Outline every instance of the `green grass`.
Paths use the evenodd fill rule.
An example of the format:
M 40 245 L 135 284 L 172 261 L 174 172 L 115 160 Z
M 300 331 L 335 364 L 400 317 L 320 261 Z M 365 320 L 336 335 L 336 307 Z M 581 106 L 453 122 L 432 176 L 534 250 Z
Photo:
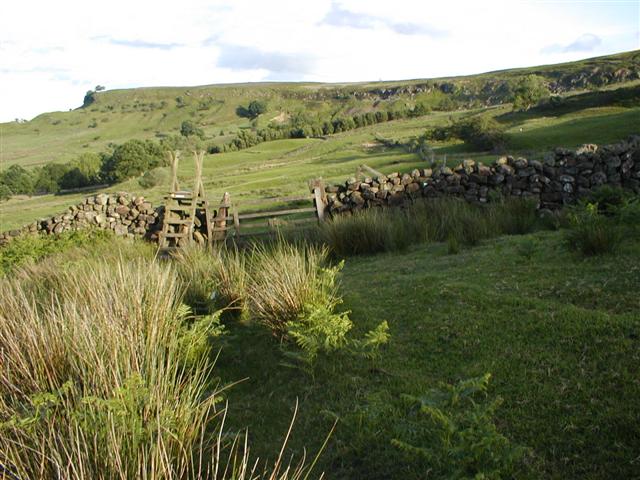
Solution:
M 533 449 L 520 478 L 632 478 L 636 469 L 634 460 L 640 447 L 638 399 L 640 303 L 635 293 L 640 286 L 640 242 L 627 241 L 618 255 L 585 260 L 566 251 L 560 232 L 540 232 L 532 235 L 499 238 L 449 256 L 444 244 L 418 245 L 405 252 L 347 259 L 343 272 L 342 293 L 357 331 L 362 333 L 387 319 L 392 339 L 377 363 L 338 354 L 320 359 L 313 378 L 282 366 L 287 359 L 266 334 L 252 326 L 233 325 L 231 341 L 223 348 L 217 364 L 219 375 L 228 380 L 247 378 L 229 393 L 234 427 L 249 426 L 258 452 L 286 425 L 296 399 L 300 400 L 300 413 L 294 431 L 294 450 L 320 443 L 336 415 L 342 419 L 320 464 L 334 478 L 424 478 L 424 472 L 400 454 L 390 443 L 407 411 L 399 397 L 403 394 L 419 395 L 440 383 L 492 373 L 491 395 L 502 395 L 504 403 L 497 413 L 498 430 L 514 442 Z M 532 252 L 522 253 L 529 241 L 536 245 Z
M 209 199 L 215 204 L 227 190 L 235 201 L 259 198 L 304 194 L 308 191 L 307 181 L 320 176 L 329 182 L 343 182 L 346 178 L 354 175 L 358 166 L 364 163 L 384 173 L 395 171 L 406 171 L 427 165 L 418 156 L 400 149 L 372 148 L 367 145 L 374 142 L 377 134 L 387 137 L 405 139 L 422 133 L 425 128 L 448 121 L 448 117 L 464 115 L 465 111 L 452 113 L 435 113 L 421 118 L 395 121 L 333 135 L 325 139 L 292 139 L 269 142 L 241 151 L 205 156 L 203 175 L 204 183 Z M 599 107 L 552 117 L 516 118 L 513 125 L 508 131 L 511 136 L 508 153 L 540 155 L 544 150 L 558 146 L 575 147 L 583 143 L 607 143 L 616 141 L 638 131 L 637 126 L 640 122 L 640 107 Z M 0 204 L 0 231 L 15 228 L 36 219 L 62 212 L 69 206 L 82 200 L 88 194 L 72 194 L 14 198 Z M 494 161 L 497 155 L 471 151 L 465 144 L 434 144 L 435 160 L 446 158 L 450 165 L 468 157 L 487 162 Z M 144 190 L 135 178 L 126 182 L 101 190 L 105 192 L 127 191 L 143 195 L 156 204 L 161 201 L 169 186 L 163 185 Z M 186 154 L 180 164 L 179 177 L 183 188 L 191 188 L 193 160 Z M 509 111 L 508 106 L 490 109 L 496 115 Z

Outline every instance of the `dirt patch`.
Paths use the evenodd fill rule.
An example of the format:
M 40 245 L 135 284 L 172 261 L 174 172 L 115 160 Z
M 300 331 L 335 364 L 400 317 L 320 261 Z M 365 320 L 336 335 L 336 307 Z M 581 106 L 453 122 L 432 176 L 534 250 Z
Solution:
M 280 124 L 284 124 L 285 123 L 290 119 L 290 115 L 289 114 L 285 112 L 281 112 L 280 114 L 270 119 L 270 121 Z

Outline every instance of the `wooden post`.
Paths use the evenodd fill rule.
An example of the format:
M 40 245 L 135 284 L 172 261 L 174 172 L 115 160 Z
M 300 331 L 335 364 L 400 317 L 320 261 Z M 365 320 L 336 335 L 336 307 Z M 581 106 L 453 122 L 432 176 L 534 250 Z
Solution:
M 177 171 L 180 153 L 179 151 L 172 152 L 168 150 L 167 154 L 169 161 L 171 165 L 172 177 L 171 189 L 171 193 L 175 193 L 179 190 L 179 186 L 177 178 Z
M 313 181 L 312 187 L 313 187 L 314 198 L 318 220 L 321 222 L 325 220 L 325 216 L 327 205 L 327 200 L 323 180 L 320 178 Z
M 233 212 L 233 217 L 234 225 L 236 236 L 240 236 L 240 224 L 239 219 L 238 212 L 236 207 L 234 207 Z
M 220 240 L 226 238 L 226 231 L 227 221 L 230 204 L 230 196 L 228 192 L 225 192 L 223 196 L 216 216 L 213 221 L 214 231 L 213 236 L 216 240 Z

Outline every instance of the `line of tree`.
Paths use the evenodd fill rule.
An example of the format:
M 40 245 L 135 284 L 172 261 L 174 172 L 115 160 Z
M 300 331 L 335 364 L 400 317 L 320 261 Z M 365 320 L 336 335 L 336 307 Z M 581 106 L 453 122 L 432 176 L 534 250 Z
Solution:
M 83 153 L 68 163 L 48 163 L 41 167 L 27 169 L 19 165 L 12 165 L 0 173 L 0 200 L 8 199 L 13 195 L 24 194 L 28 195 L 50 193 L 55 193 L 65 189 L 73 189 L 98 185 L 118 183 L 140 175 L 157 167 L 166 166 L 167 162 L 165 154 L 167 150 L 182 146 L 180 139 L 170 137 L 159 142 L 133 139 L 121 144 L 111 144 L 107 151 L 99 153 Z
M 399 119 L 412 118 L 423 116 L 431 112 L 431 108 L 423 103 L 419 103 L 412 107 L 406 106 L 397 106 L 393 109 L 373 111 L 352 115 L 334 115 L 331 119 L 322 120 L 314 117 L 304 112 L 298 112 L 294 114 L 287 124 L 281 125 L 271 124 L 265 128 L 255 129 L 241 129 L 233 140 L 225 144 L 212 143 L 206 148 L 209 153 L 217 153 L 235 151 L 251 147 L 266 141 L 295 138 L 320 137 Z

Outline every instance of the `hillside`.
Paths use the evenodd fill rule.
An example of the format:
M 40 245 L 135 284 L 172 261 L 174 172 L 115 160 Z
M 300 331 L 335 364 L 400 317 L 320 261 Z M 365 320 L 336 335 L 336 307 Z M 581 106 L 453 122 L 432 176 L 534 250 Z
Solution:
M 28 123 L 2 123 L 2 170 L 16 163 L 29 168 L 52 162 L 68 162 L 84 152 L 104 152 L 113 143 L 121 143 L 134 138 L 159 140 L 179 136 L 180 123 L 189 119 L 204 131 L 204 145 L 222 145 L 236 137 L 237 133 L 290 122 L 292 117 L 315 121 L 368 112 L 425 106 L 424 115 L 379 123 L 335 134 L 318 137 L 269 141 L 244 150 L 205 156 L 204 181 L 209 197 L 215 201 L 227 190 L 235 199 L 305 192 L 309 178 L 321 177 L 331 181 L 350 176 L 360 164 L 365 163 L 381 171 L 406 170 L 425 164 L 419 155 L 402 148 L 386 148 L 376 140 L 382 137 L 404 142 L 423 133 L 426 128 L 446 125 L 457 119 L 480 114 L 494 117 L 507 130 L 508 142 L 504 149 L 510 153 L 536 156 L 555 146 L 574 147 L 582 143 L 610 143 L 640 131 L 640 55 L 637 51 L 560 65 L 494 72 L 474 76 L 412 81 L 346 84 L 276 83 L 220 85 L 193 87 L 150 88 L 97 92 L 94 103 L 72 111 L 42 114 Z M 60 212 L 83 198 L 84 194 L 19 196 L 0 204 L 0 222 L 4 231 L 38 218 Z M 562 92 L 562 102 L 517 113 L 506 103 L 508 91 L 497 85 L 509 85 L 514 79 L 532 73 L 542 75 Z M 454 140 L 432 143 L 435 159 L 456 162 L 463 156 L 490 160 L 495 156 Z M 129 191 L 141 194 L 155 202 L 160 201 L 168 185 L 143 189 L 135 178 L 106 188 L 106 192 Z M 238 116 L 236 110 L 253 100 L 265 100 L 268 110 L 254 120 Z M 180 165 L 180 179 L 189 181 L 193 169 L 188 156 Z M 566 93 L 559 85 L 572 85 L 574 89 Z M 595 89 L 595 82 L 606 86 Z
M 622 83 L 640 79 L 640 51 L 557 65 L 493 72 L 473 76 L 404 81 L 348 84 L 270 83 L 144 88 L 99 92 L 94 95 L 95 101 L 87 106 L 67 112 L 45 113 L 24 124 L 14 122 L 2 124 L 3 148 L 2 169 L 16 162 L 25 166 L 41 165 L 49 161 L 64 162 L 84 151 L 102 151 L 111 142 L 122 142 L 131 138 L 157 138 L 178 133 L 182 120 L 192 120 L 202 128 L 208 139 L 219 143 L 231 139 L 239 129 L 265 126 L 271 122 L 280 123 L 298 112 L 313 116 L 328 117 L 423 104 L 434 110 L 477 108 L 505 102 L 510 94 L 509 81 L 533 73 L 547 79 L 553 92 L 564 93 Z M 256 122 L 238 116 L 235 110 L 253 100 L 266 100 L 268 109 Z

